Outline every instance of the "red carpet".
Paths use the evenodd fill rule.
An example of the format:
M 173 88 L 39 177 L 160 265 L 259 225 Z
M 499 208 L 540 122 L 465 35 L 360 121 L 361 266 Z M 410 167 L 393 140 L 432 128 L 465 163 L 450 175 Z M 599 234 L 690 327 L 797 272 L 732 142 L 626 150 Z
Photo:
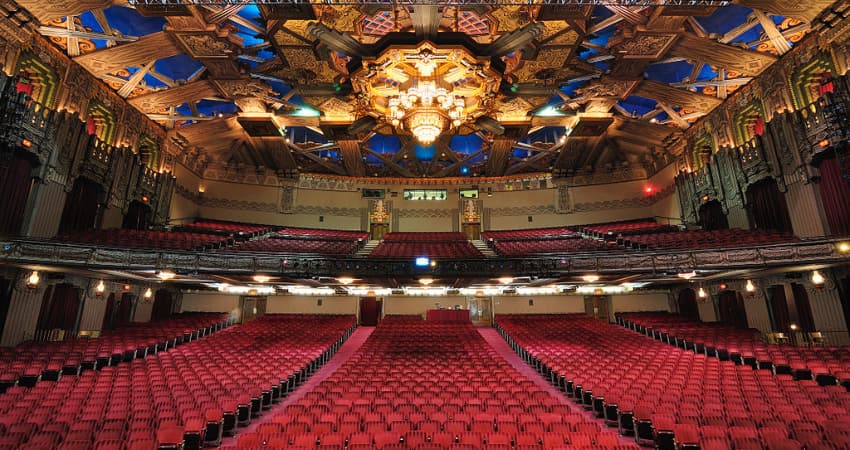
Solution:
M 517 355 L 502 337 L 495 328 L 478 328 L 479 332 L 492 348 L 498 352 L 506 361 L 541 388 L 546 390 L 559 400 L 564 404 L 569 406 L 574 412 L 582 414 L 589 420 L 596 421 L 602 425 L 605 430 L 617 430 L 614 428 L 608 428 L 603 421 L 571 400 L 567 398 L 565 394 L 557 389 Z M 620 442 L 623 444 L 634 444 L 634 439 L 629 437 L 620 436 Z
M 288 396 L 269 410 L 264 411 L 261 417 L 254 419 L 248 427 L 238 429 L 236 436 L 223 438 L 222 446 L 235 446 L 237 437 L 240 434 L 255 431 L 260 424 L 270 422 L 274 415 L 284 410 L 287 405 L 295 402 L 324 380 L 341 366 L 358 350 L 374 331 L 374 327 L 360 327 L 356 329 L 335 355 L 303 384 Z

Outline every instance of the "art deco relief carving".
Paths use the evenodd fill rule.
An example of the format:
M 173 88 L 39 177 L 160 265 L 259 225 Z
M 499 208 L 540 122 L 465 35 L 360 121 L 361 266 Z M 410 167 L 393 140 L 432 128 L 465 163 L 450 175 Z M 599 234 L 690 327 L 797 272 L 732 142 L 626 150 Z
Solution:
M 173 34 L 178 41 L 183 47 L 187 54 L 195 58 L 230 58 L 234 52 L 231 43 L 226 40 L 226 37 L 219 37 L 212 33 L 191 33 L 175 32 Z
M 673 33 L 659 33 L 639 32 L 636 36 L 615 47 L 615 51 L 618 53 L 620 58 L 628 60 L 655 60 L 662 57 L 677 40 L 679 34 Z

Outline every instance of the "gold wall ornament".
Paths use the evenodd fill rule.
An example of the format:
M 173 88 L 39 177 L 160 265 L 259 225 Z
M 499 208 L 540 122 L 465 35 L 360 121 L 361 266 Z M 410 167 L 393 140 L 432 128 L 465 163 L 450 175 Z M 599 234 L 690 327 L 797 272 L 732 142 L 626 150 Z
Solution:
M 352 82 L 356 96 L 366 112 L 375 115 L 401 133 L 410 133 L 421 143 L 427 145 L 433 143 L 440 135 L 470 123 L 480 116 L 489 113 L 492 108 L 502 76 L 490 68 L 488 58 L 474 56 L 466 48 L 458 46 L 437 47 L 429 42 L 424 42 L 416 46 L 392 46 L 375 58 L 364 58 L 362 67 L 352 73 Z

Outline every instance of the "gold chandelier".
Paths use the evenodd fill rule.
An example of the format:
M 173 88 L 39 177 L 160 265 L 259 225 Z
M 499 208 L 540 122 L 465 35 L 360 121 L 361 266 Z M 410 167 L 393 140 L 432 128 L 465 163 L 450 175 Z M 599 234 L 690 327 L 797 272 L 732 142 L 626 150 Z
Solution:
M 416 47 L 390 48 L 374 59 L 363 60 L 363 69 L 352 73 L 352 81 L 363 109 L 391 127 L 399 134 L 410 133 L 422 144 L 430 145 L 442 134 L 455 131 L 488 112 L 499 86 L 500 76 L 489 68 L 489 59 L 477 58 L 461 47 L 439 48 L 426 41 Z

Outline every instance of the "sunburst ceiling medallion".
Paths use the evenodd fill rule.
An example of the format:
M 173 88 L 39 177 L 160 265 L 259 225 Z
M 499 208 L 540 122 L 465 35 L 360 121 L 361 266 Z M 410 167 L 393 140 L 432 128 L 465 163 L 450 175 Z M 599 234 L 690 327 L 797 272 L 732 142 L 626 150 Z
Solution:
M 502 79 L 501 75 L 490 67 L 490 58 L 474 56 L 464 46 L 438 47 L 427 41 L 413 47 L 391 46 L 374 58 L 364 59 L 361 68 L 352 74 L 352 84 L 362 111 L 391 126 L 399 134 L 412 134 L 421 144 L 428 145 L 434 142 L 441 134 L 457 132 L 463 125 L 468 124 L 491 111 Z

